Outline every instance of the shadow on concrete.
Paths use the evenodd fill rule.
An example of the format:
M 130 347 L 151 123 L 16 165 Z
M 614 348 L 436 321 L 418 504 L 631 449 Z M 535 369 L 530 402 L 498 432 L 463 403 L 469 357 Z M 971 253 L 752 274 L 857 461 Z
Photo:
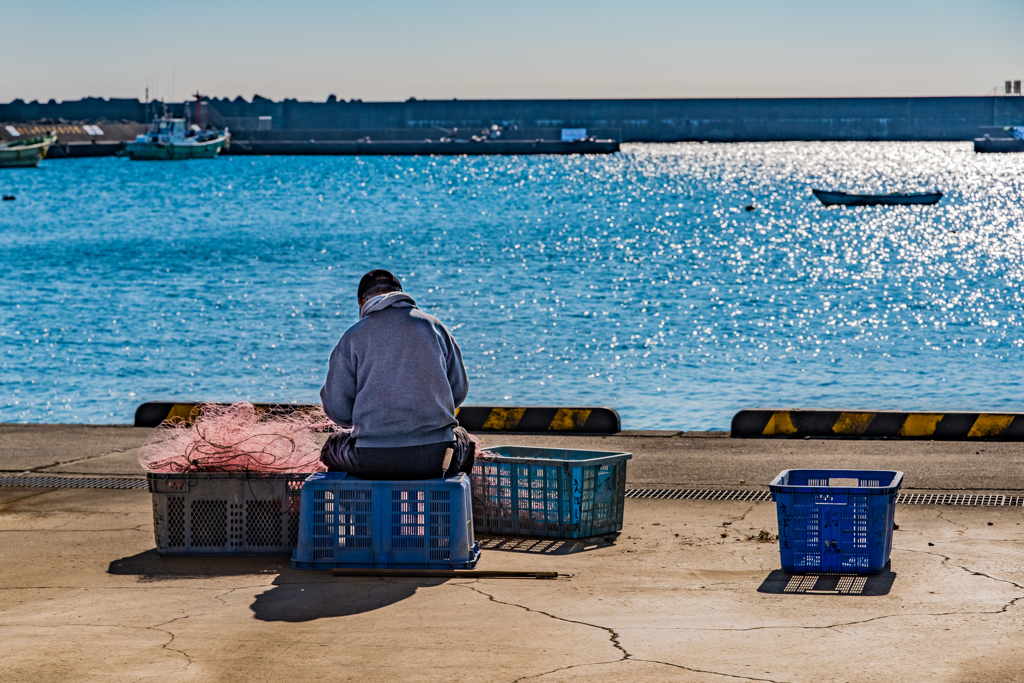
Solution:
M 393 604 L 414 595 L 418 588 L 440 585 L 447 579 L 411 578 L 333 577 L 330 572 L 295 570 L 290 567 L 290 558 L 286 555 L 235 557 L 161 556 L 153 549 L 113 561 L 108 566 L 108 574 L 139 577 L 140 583 L 181 579 L 264 575 L 275 575 L 272 588 L 258 595 L 250 607 L 256 619 L 265 621 L 304 622 L 318 619 L 353 615 L 371 611 Z
M 609 534 L 603 536 L 581 539 L 528 538 L 512 537 L 477 537 L 477 541 L 481 550 L 550 555 L 567 555 L 615 546 L 618 534 Z
M 207 557 L 185 556 L 179 557 L 159 555 L 154 548 L 142 553 L 112 561 L 107 569 L 109 574 L 138 576 L 142 581 L 267 574 L 278 574 L 290 568 L 289 556 L 283 555 L 225 557 L 221 556 Z
M 758 589 L 758 593 L 802 595 L 837 595 L 876 596 L 887 595 L 890 591 L 897 575 L 887 567 L 883 572 L 877 575 L 825 574 L 789 574 L 781 570 L 775 570 L 768 575 Z
M 274 580 L 274 587 L 257 596 L 250 607 L 256 619 L 264 621 L 295 623 L 327 618 L 350 616 L 380 609 L 408 598 L 415 594 L 418 588 L 441 585 L 446 579 L 389 578 L 383 579 L 368 577 L 333 577 L 329 572 L 289 570 Z

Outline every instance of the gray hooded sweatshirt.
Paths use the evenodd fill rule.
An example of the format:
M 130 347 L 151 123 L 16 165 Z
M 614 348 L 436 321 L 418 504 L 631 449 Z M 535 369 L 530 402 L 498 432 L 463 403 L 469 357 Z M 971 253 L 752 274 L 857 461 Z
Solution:
M 416 446 L 454 440 L 453 428 L 458 426 L 454 411 L 466 399 L 469 383 L 459 347 L 446 327 L 435 317 L 419 310 L 410 296 L 401 292 L 392 292 L 369 299 L 360 309 L 360 320 L 345 332 L 331 354 L 327 378 L 320 394 L 325 413 L 337 424 L 352 425 L 357 447 L 378 448 Z

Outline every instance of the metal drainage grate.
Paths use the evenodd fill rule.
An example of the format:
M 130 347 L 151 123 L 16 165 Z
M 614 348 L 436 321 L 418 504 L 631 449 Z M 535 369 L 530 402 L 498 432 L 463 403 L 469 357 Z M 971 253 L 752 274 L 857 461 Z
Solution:
M 625 492 L 625 498 L 640 499 L 683 500 L 706 500 L 764 502 L 771 501 L 771 493 L 767 491 L 739 490 L 705 490 L 663 489 L 630 489 Z M 900 504 L 923 505 L 990 506 L 1024 506 L 1024 496 L 1008 496 L 1000 494 L 956 494 L 934 493 L 902 493 L 897 495 L 896 503 Z
M 938 505 L 981 506 L 1021 506 L 1021 496 L 994 495 L 990 494 L 932 494 L 902 493 L 897 496 L 897 504 Z
M 0 486 L 23 487 L 102 489 L 148 489 L 148 481 L 138 478 L 106 478 L 21 476 L 17 477 L 0 477 Z M 761 490 L 655 489 L 630 489 L 625 492 L 625 498 L 671 500 L 706 500 L 756 502 L 766 502 L 771 500 L 771 492 Z M 1011 496 L 996 494 L 904 493 L 897 495 L 897 504 L 975 506 L 1011 506 L 1024 507 L 1024 496 Z
M 648 499 L 689 500 L 721 500 L 757 502 L 771 501 L 771 493 L 767 491 L 743 490 L 694 490 L 672 489 L 630 489 L 625 492 L 625 498 Z
M 148 482 L 144 479 L 114 478 L 86 478 L 64 477 L 0 477 L 0 486 L 23 487 L 68 488 L 107 489 L 148 489 Z

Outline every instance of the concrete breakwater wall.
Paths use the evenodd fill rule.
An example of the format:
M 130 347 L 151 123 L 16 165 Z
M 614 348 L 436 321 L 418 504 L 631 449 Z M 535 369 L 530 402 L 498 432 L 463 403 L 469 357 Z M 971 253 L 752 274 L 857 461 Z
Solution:
M 433 155 L 451 156 L 474 155 L 534 155 L 609 154 L 619 151 L 621 145 L 617 141 L 605 140 L 565 142 L 557 140 L 527 140 L 447 141 L 443 142 L 427 140 L 415 141 L 402 140 L 384 141 L 335 141 L 313 140 L 258 141 L 234 138 L 230 145 L 226 146 L 222 154 L 239 155 L 323 155 L 338 156 L 399 155 L 403 156 L 418 155 L 426 156 Z
M 978 97 L 718 99 L 553 100 L 410 100 L 403 102 L 369 102 L 329 99 L 325 102 L 273 101 L 257 96 L 252 100 L 209 99 L 210 124 L 229 126 L 240 139 L 265 128 L 274 131 L 346 129 L 358 138 L 361 131 L 408 130 L 430 137 L 442 129 L 460 128 L 468 133 L 496 124 L 516 131 L 581 127 L 615 137 L 623 142 L 841 140 L 972 140 L 980 126 L 1024 125 L 1024 98 L 996 96 Z M 146 116 L 146 105 L 136 100 L 92 98 L 71 102 L 26 103 L 19 100 L 0 105 L 0 122 L 49 121 L 143 121 Z M 179 103 L 171 108 L 180 113 L 184 105 Z

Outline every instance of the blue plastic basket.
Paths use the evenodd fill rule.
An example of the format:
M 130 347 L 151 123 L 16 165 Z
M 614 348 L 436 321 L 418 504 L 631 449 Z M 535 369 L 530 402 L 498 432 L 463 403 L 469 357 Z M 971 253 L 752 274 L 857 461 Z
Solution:
M 307 478 L 302 487 L 297 548 L 292 557 L 292 567 L 303 569 L 364 568 L 447 569 L 472 569 L 479 559 L 479 549 L 474 539 L 469 478 L 462 474 L 446 479 L 415 481 L 367 481 L 349 477 L 344 473 L 317 473 Z
M 622 528 L 627 461 L 632 457 L 630 453 L 507 446 L 486 449 L 499 457 L 491 458 L 478 454 L 472 477 L 474 525 L 479 532 L 500 535 L 554 537 L 575 539 L 615 532 Z
M 902 483 L 903 473 L 898 471 L 854 470 L 784 470 L 769 485 L 777 507 L 781 562 L 783 570 L 790 573 L 826 573 L 879 574 L 888 562 L 891 549 L 896 495 Z

